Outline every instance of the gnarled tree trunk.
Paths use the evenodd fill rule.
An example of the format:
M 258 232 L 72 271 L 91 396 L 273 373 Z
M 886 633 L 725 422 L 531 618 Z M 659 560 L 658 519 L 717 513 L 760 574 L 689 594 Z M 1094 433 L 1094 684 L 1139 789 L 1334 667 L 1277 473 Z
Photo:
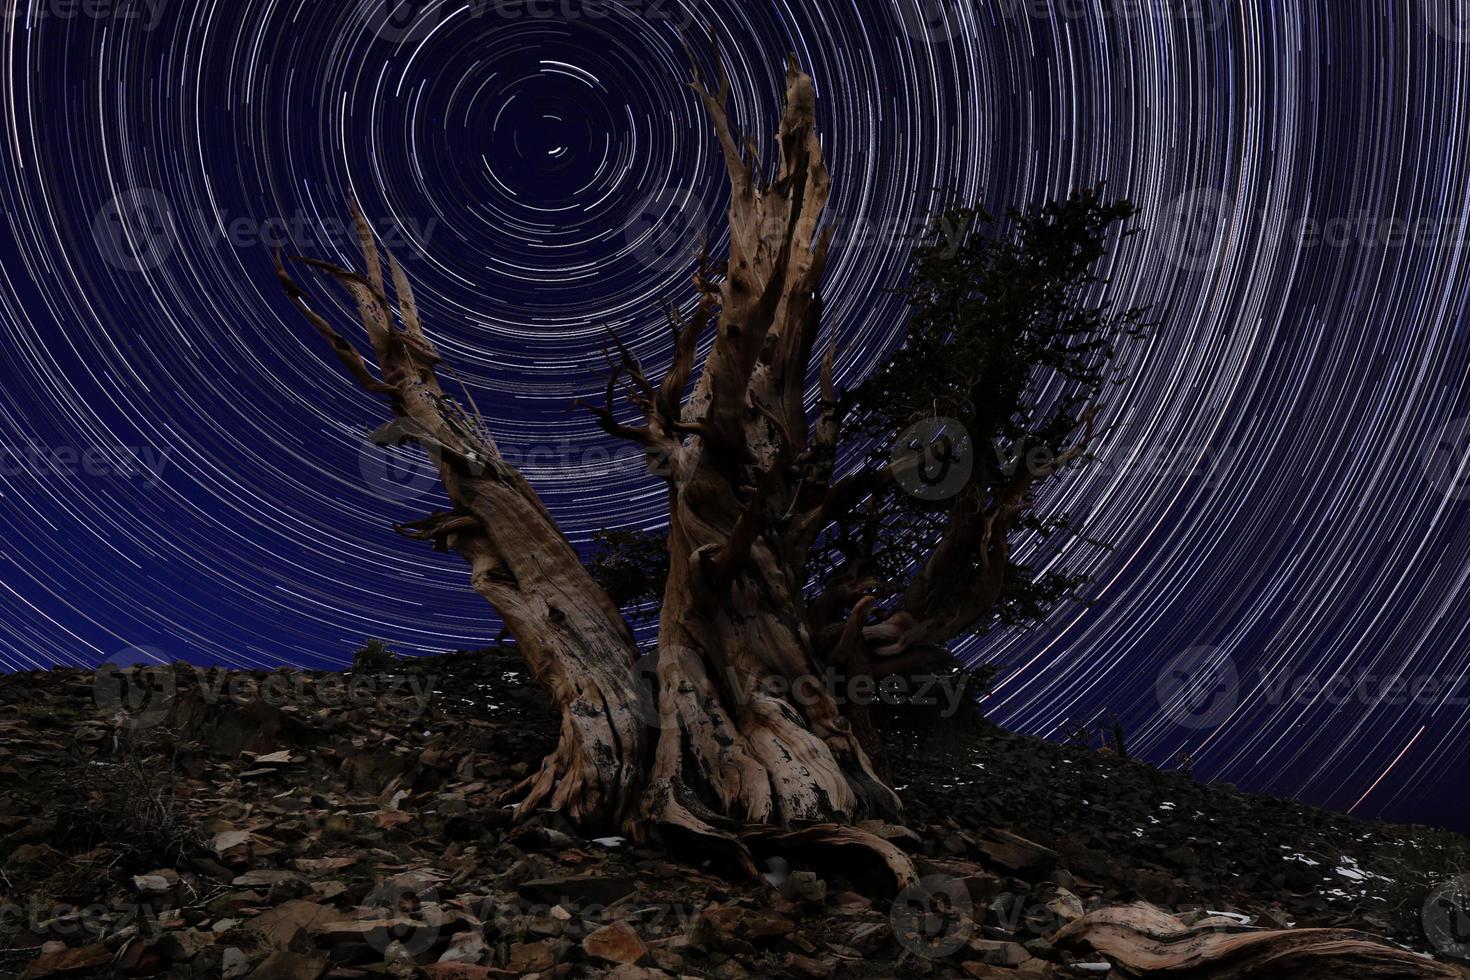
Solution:
M 771 183 L 764 184 L 754 146 L 740 147 L 724 112 L 729 82 L 721 75 L 715 90 L 696 84 L 715 126 L 731 182 L 731 251 L 719 282 L 703 261 L 695 281 L 706 299 L 690 335 L 718 303 L 718 333 L 693 396 L 676 415 L 674 403 L 647 402 L 648 434 L 671 463 L 670 566 L 659 631 L 660 722 L 649 808 L 650 815 L 707 828 L 728 817 L 762 823 L 839 822 L 898 813 L 897 798 L 877 777 L 829 691 L 822 686 L 817 652 L 807 628 L 803 590 L 811 531 L 830 472 L 832 426 L 810 440 L 803 391 L 819 321 L 819 287 L 831 233 L 820 225 L 830 182 L 815 128 L 813 83 L 791 61 L 786 80 L 787 107 L 779 131 L 780 161 Z M 642 371 L 625 356 L 624 366 L 638 379 Z M 671 378 L 683 387 L 677 363 Z
M 820 310 L 819 286 L 831 233 L 818 228 L 830 185 L 815 127 L 813 83 L 790 62 L 777 173 L 766 183 L 753 144 L 738 142 L 725 113 L 730 85 L 721 67 L 717 88 L 694 83 L 713 121 L 731 181 L 731 254 L 721 270 L 703 256 L 695 280 L 702 297 L 686 324 L 676 309 L 667 311 L 678 339 L 676 360 L 656 388 L 621 343 L 605 406 L 591 409 L 607 432 L 639 442 L 670 489 L 669 574 L 658 643 L 656 701 L 651 709 L 636 681 L 638 650 L 618 609 L 591 577 L 527 481 L 501 457 L 490 434 L 445 393 L 436 376 L 439 355 L 423 331 L 407 278 L 391 255 L 387 259 L 399 314 L 395 322 L 372 229 L 351 203 L 367 269 L 361 273 L 309 259 L 297 260 L 330 274 L 355 297 L 378 371 L 314 309 L 278 259 L 278 273 L 289 296 L 367 390 L 386 396 L 395 417 L 378 441 L 420 443 L 435 459 L 453 509 L 400 525 L 399 531 L 455 551 L 469 562 L 473 587 L 492 604 L 564 717 L 559 748 L 520 789 L 519 812 L 552 807 L 588 828 L 618 828 L 636 835 L 651 824 L 729 844 L 731 855 L 753 870 L 741 839 L 799 827 L 806 842 L 822 839 L 821 826 L 898 814 L 898 799 L 879 779 L 820 677 L 819 654 L 808 629 L 802 587 L 807 555 L 822 522 L 836 437 L 829 359 L 822 417 L 811 435 L 802 396 Z M 830 835 L 835 846 L 868 845 L 902 882 L 912 877 L 906 858 L 879 840 L 848 828 Z M 645 416 L 646 426 L 625 426 L 613 414 L 613 396 L 620 379 Z M 719 334 L 691 392 L 699 334 L 713 323 Z

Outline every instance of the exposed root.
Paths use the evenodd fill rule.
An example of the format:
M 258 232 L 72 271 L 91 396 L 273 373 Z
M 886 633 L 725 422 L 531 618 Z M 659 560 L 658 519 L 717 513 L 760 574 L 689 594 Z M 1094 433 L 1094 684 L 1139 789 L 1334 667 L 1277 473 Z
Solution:
M 1342 929 L 1309 929 L 1253 932 L 1207 921 L 1192 928 L 1155 907 L 1143 903 L 1095 911 L 1062 928 L 1051 939 L 1059 947 L 1094 951 L 1108 958 L 1128 976 L 1183 978 L 1190 980 L 1264 980 L 1289 976 L 1295 980 L 1376 980 L 1422 978 L 1430 980 L 1464 980 L 1470 972 L 1389 945 L 1365 933 Z
M 764 848 L 800 849 L 804 855 L 813 850 L 821 855 L 825 852 L 840 859 L 849 876 L 853 875 L 851 862 L 867 863 L 872 870 L 881 870 L 893 894 L 911 886 L 919 879 L 910 857 L 893 844 L 875 835 L 852 826 L 835 824 L 819 824 L 791 831 L 781 831 L 775 828 L 761 828 L 746 835 L 750 841 Z

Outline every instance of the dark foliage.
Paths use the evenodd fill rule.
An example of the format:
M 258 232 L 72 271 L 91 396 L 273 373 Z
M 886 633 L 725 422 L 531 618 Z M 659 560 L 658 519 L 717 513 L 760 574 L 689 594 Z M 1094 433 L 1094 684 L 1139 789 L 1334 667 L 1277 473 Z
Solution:
M 669 567 L 665 532 L 602 529 L 594 533 L 594 542 L 598 549 L 589 562 L 589 570 L 596 581 L 630 618 L 641 623 L 656 618 Z
M 923 500 L 892 484 L 830 529 L 815 577 L 824 578 L 856 551 L 868 551 L 881 602 L 897 598 L 896 584 L 906 581 L 915 561 L 933 550 L 959 509 L 987 515 L 1026 472 L 1043 472 L 1077 443 L 1113 374 L 1121 343 L 1146 332 L 1145 309 L 1115 309 L 1098 295 L 1105 281 L 1096 269 L 1115 241 L 1132 233 L 1121 226 L 1136 213 L 1131 202 L 1106 200 L 1095 190 L 1024 212 L 1011 211 L 1001 220 L 976 207 L 950 209 L 935 221 L 916 249 L 912 279 L 900 289 L 912 309 L 903 344 L 885 364 L 844 397 L 845 435 L 863 438 L 885 449 L 868 461 L 875 468 L 887 462 L 901 433 L 916 422 L 950 418 L 974 463 L 965 487 L 943 500 Z M 1077 532 L 1067 514 L 1045 514 L 1028 507 L 1010 527 L 1033 551 L 1014 549 L 1000 601 L 973 629 L 1036 624 L 1087 580 L 1074 572 L 1040 568 L 1038 546 L 1060 532 Z

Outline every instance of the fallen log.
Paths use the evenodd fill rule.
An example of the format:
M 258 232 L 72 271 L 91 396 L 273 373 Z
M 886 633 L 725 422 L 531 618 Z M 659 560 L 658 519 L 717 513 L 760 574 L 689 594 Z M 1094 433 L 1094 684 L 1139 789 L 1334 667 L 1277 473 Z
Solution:
M 1141 903 L 1097 910 L 1059 929 L 1050 939 L 1059 948 L 1102 955 L 1124 976 L 1189 980 L 1408 980 L 1467 980 L 1470 969 L 1437 961 L 1356 930 L 1322 928 L 1261 931 L 1216 918 L 1191 926 L 1157 908 Z

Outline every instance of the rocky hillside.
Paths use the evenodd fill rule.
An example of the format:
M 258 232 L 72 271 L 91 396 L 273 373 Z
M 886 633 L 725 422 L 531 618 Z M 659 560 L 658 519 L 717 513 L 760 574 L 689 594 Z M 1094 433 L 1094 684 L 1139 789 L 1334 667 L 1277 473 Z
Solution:
M 880 762 L 906 802 L 908 827 L 867 826 L 914 855 L 922 881 L 896 896 L 863 860 L 829 864 L 799 848 L 763 853 L 765 880 L 730 880 L 705 857 L 612 838 L 585 841 L 552 815 L 512 826 L 498 797 L 532 771 L 555 741 L 557 722 L 513 656 L 490 652 L 413 661 L 365 658 L 352 673 L 200 671 L 186 666 L 136 673 L 61 671 L 0 677 L 0 977 L 554 977 L 1118 977 L 1141 971 L 1126 950 L 1083 929 L 1104 908 L 1129 907 L 1157 932 L 1244 944 L 1285 927 L 1354 930 L 1385 936 L 1444 963 L 1432 976 L 1470 976 L 1451 961 L 1470 941 L 1457 875 L 1470 858 L 1470 841 L 1443 832 L 1376 824 L 1195 781 L 1105 754 L 1013 736 L 976 721 L 891 737 Z

